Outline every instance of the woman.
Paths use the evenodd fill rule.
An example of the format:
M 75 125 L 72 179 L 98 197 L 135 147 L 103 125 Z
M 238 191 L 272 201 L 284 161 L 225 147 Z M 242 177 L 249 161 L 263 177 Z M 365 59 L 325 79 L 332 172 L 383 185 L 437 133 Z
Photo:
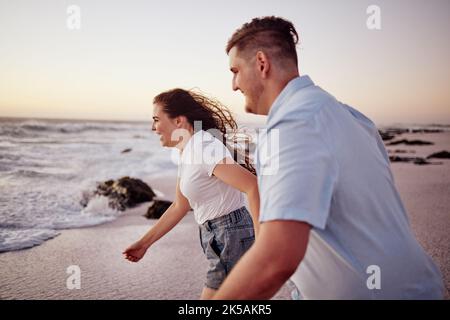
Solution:
M 142 238 L 123 252 L 129 261 L 136 262 L 142 258 L 150 246 L 167 233 L 192 209 L 200 231 L 200 238 L 203 250 L 210 264 L 203 290 L 200 299 L 210 299 L 238 260 L 253 243 L 258 230 L 259 196 L 256 177 L 247 156 L 243 165 L 237 164 L 223 141 L 228 130 L 236 130 L 237 126 L 229 111 L 218 102 L 197 93 L 180 89 L 174 89 L 160 94 L 154 98 L 153 125 L 152 130 L 159 134 L 162 146 L 179 148 L 180 158 L 175 200 L 158 221 Z M 247 195 L 251 216 L 244 205 L 244 201 L 241 191 Z

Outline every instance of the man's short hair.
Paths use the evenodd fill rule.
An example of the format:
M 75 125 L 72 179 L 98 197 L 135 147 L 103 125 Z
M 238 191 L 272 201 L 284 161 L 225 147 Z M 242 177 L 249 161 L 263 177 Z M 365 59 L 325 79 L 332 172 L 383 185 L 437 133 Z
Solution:
M 234 46 L 245 57 L 251 56 L 259 50 L 266 50 L 273 58 L 278 59 L 282 64 L 285 59 L 293 60 L 297 66 L 298 64 L 296 45 L 299 39 L 297 31 L 291 22 L 282 18 L 273 16 L 266 16 L 268 17 L 255 18 L 250 22 L 244 24 L 241 28 L 237 29 L 229 40 L 226 47 L 227 55 Z

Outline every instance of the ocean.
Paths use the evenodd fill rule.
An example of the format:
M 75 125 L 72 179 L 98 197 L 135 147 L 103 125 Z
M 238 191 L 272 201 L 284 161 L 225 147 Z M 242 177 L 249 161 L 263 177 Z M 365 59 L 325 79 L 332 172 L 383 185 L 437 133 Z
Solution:
M 23 249 L 37 245 L 58 235 L 60 229 L 79 228 L 101 224 L 115 219 L 123 213 L 109 208 L 106 198 L 99 197 L 92 199 L 84 209 L 79 202 L 87 192 L 94 190 L 98 182 L 128 176 L 144 180 L 151 175 L 176 170 L 176 164 L 171 161 L 171 150 L 160 146 L 159 137 L 152 133 L 150 123 L 132 122 L 119 122 L 17 119 L 0 118 L 0 252 Z M 132 151 L 122 153 L 126 148 Z
M 143 180 L 153 187 L 148 179 L 154 175 L 174 174 L 177 168 L 172 149 L 160 147 L 159 137 L 151 131 L 151 122 L 133 122 L 82 121 L 68 120 L 43 120 L 0 118 L 0 252 L 23 249 L 38 245 L 58 235 L 61 229 L 79 228 L 97 225 L 114 220 L 123 213 L 112 209 L 108 206 L 108 199 L 101 197 L 94 197 L 85 208 L 80 203 L 84 196 L 95 189 L 98 182 L 127 176 Z M 395 125 L 394 128 L 417 130 L 427 129 L 450 131 L 450 125 Z M 132 151 L 122 153 L 126 148 Z M 258 126 L 251 124 L 250 128 Z M 386 126 L 381 129 L 390 129 Z

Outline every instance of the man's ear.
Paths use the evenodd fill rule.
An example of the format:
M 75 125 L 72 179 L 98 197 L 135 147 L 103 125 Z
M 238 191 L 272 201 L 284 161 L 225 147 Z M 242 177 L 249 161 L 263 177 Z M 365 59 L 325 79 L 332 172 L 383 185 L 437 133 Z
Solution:
M 258 71 L 263 79 L 266 79 L 268 75 L 270 68 L 270 62 L 267 55 L 262 51 L 258 51 L 256 54 L 256 62 L 258 70 Z

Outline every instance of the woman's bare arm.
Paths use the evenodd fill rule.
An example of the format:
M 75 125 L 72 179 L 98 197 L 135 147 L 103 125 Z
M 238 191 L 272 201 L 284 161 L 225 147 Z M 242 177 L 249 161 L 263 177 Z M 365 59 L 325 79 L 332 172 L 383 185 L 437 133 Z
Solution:
M 227 157 L 215 166 L 213 173 L 213 175 L 222 181 L 246 194 L 248 199 L 250 210 L 256 234 L 259 232 L 259 216 L 260 202 L 256 176 L 238 164 L 232 159 Z
M 148 248 L 154 243 L 170 231 L 186 214 L 191 209 L 188 201 L 182 194 L 179 187 L 179 180 L 177 180 L 176 192 L 176 196 L 175 200 L 159 219 L 157 223 L 138 241 L 129 247 L 123 252 L 128 260 L 135 262 L 139 261 L 143 256 Z

